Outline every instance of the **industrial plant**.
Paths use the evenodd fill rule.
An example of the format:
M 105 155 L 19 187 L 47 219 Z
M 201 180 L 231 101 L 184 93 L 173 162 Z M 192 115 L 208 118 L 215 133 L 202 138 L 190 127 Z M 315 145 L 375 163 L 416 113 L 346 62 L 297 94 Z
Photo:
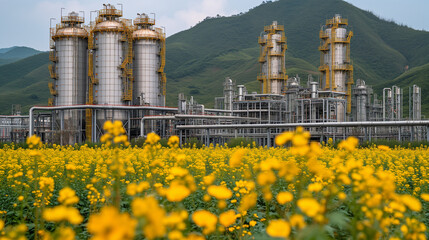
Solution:
M 233 138 L 241 137 L 251 139 L 260 145 L 274 146 L 274 138 L 280 132 L 302 126 L 309 130 L 314 138 L 325 141 L 329 138 L 340 139 L 353 135 L 363 140 L 377 139 L 416 140 L 429 139 L 429 121 L 421 121 L 421 89 L 415 85 L 409 87 L 409 118 L 403 117 L 403 90 L 397 86 L 383 88 L 382 100 L 363 79 L 354 80 L 350 46 L 353 35 L 347 19 L 338 14 L 327 20 L 319 32 L 320 44 L 320 57 L 319 76 L 288 76 L 285 61 L 287 42 L 284 26 L 275 21 L 270 26 L 265 26 L 261 34 L 255 33 L 255 42 L 260 44 L 260 55 L 257 60 L 260 64 L 259 74 L 255 77 L 260 83 L 260 93 L 247 91 L 245 85 L 237 85 L 236 81 L 226 76 L 223 86 L 224 95 L 214 99 L 214 108 L 210 109 L 198 103 L 191 95 L 189 99 L 183 94 L 179 94 L 177 107 L 165 107 L 167 82 L 165 72 L 165 33 L 162 28 L 155 28 L 155 19 L 145 14 L 138 14 L 134 20 L 122 18 L 122 11 L 109 4 L 97 12 L 96 19 L 85 26 L 85 18 L 74 11 L 61 18 L 61 22 L 51 29 L 50 73 L 52 80 L 49 87 L 52 96 L 47 107 L 33 107 L 27 119 L 1 117 L 2 127 L 1 141 L 10 140 L 12 136 L 23 136 L 22 129 L 27 129 L 29 135 L 36 134 L 42 137 L 45 142 L 65 144 L 81 143 L 87 141 L 98 142 L 103 133 L 102 126 L 106 120 L 121 120 L 130 139 L 144 137 L 150 132 L 155 132 L 162 137 L 178 135 L 182 143 L 194 137 L 206 144 L 223 144 Z M 22 125 L 13 127 L 15 122 Z M 13 133 L 15 128 L 20 134 Z

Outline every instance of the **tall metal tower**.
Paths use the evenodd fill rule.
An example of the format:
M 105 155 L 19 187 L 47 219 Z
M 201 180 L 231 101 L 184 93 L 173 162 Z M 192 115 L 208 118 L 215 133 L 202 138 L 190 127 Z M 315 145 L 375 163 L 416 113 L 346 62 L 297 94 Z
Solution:
M 321 42 L 319 49 L 321 53 L 320 64 L 319 70 L 322 75 L 321 82 L 322 80 L 322 89 L 338 93 L 344 93 L 347 102 L 346 109 L 343 109 L 343 106 L 338 106 L 338 111 L 339 119 L 341 119 L 345 112 L 349 115 L 351 112 L 351 86 L 353 83 L 353 67 L 350 58 L 350 42 L 353 32 L 347 29 L 348 24 L 348 20 L 343 18 L 338 13 L 331 19 L 326 20 L 326 24 L 322 28 L 319 35 Z
M 288 78 L 286 74 L 285 61 L 285 52 L 287 48 L 286 39 L 284 32 L 284 26 L 280 25 L 275 21 L 270 25 L 264 27 L 264 31 L 259 38 L 259 44 L 261 45 L 261 49 L 259 61 L 261 64 L 261 68 L 260 73 L 257 78 L 261 83 L 261 92 L 264 94 L 282 94 L 284 91 L 285 83 Z
M 148 14 L 139 14 L 137 18 L 134 20 L 135 30 L 133 33 L 134 65 L 133 67 L 135 79 L 134 81 L 133 100 L 134 105 L 165 106 L 166 86 L 166 76 L 164 72 L 165 64 L 165 34 L 161 28 L 154 28 L 155 23 L 155 19 L 149 18 Z
M 61 22 L 55 28 L 51 28 L 51 39 L 52 39 L 50 55 L 49 57 L 53 64 L 49 66 L 50 74 L 54 82 L 49 84 L 50 91 L 53 98 L 49 100 L 49 105 L 58 105 L 56 106 L 85 104 L 86 80 L 86 64 L 87 42 L 88 33 L 83 27 L 84 18 L 79 16 L 76 12 L 72 12 L 65 16 L 61 16 Z

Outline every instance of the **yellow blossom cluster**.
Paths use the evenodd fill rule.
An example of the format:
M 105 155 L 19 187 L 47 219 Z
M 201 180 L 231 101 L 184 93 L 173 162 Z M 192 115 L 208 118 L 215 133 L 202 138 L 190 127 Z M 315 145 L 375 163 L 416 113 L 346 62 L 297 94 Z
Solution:
M 30 149 L 14 148 L 6 146 L 0 149 L 0 171 L 2 175 L 0 201 L 0 239 L 23 239 L 27 238 L 48 239 L 196 239 L 266 239 L 270 237 L 285 239 L 316 239 L 322 236 L 334 239 L 426 239 L 428 230 L 429 194 L 429 151 L 427 147 L 409 149 L 375 146 L 368 148 L 358 148 L 358 141 L 355 137 L 344 140 L 335 149 L 333 144 L 323 145 L 310 141 L 310 134 L 301 127 L 292 132 L 281 133 L 275 138 L 275 148 L 209 146 L 201 149 L 180 148 L 178 136 L 172 136 L 168 141 L 169 147 L 161 147 L 159 135 L 148 133 L 144 147 L 133 147 L 129 145 L 121 122 L 107 122 L 104 127 L 103 146 L 93 148 L 86 146 L 41 146 L 40 139 L 34 136 L 27 141 Z

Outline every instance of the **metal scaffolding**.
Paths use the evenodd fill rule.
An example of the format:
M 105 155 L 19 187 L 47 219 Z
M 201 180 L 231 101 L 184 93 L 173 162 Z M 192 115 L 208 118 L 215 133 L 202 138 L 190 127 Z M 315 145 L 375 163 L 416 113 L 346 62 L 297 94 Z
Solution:
M 0 142 L 13 142 L 17 143 L 21 142 L 25 142 L 28 134 L 29 124 L 29 116 L 27 115 L 0 115 Z

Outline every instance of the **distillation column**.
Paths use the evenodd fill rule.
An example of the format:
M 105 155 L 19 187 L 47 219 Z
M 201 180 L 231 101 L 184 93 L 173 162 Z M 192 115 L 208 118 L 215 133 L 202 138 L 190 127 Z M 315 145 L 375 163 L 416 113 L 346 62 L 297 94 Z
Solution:
M 49 101 L 49 106 L 61 106 L 85 104 L 86 92 L 87 58 L 87 44 L 88 32 L 83 28 L 84 18 L 79 16 L 77 12 L 72 12 L 65 16 L 61 16 L 61 23 L 51 30 L 51 37 L 53 41 L 50 53 L 50 60 L 54 63 L 49 68 L 51 76 L 55 81 L 49 84 L 50 93 L 54 96 Z M 68 129 L 68 134 L 61 133 L 61 143 L 72 143 L 78 141 L 80 128 L 79 124 L 82 118 L 81 112 L 76 110 L 60 111 L 56 117 L 59 122 L 61 130 Z
M 409 89 L 410 95 L 409 99 L 410 103 L 409 114 L 409 118 L 413 120 L 421 120 L 421 88 L 416 85 L 413 85 L 413 87 Z
M 128 41 L 128 27 L 124 20 L 119 19 L 122 15 L 122 11 L 107 3 L 104 9 L 99 10 L 96 20 L 96 24 L 92 29 L 90 37 L 93 43 L 88 44 L 92 46 L 92 53 L 89 57 L 91 63 L 89 67 L 92 71 L 93 75 L 88 77 L 95 80 L 89 82 L 93 91 L 88 94 L 93 96 L 90 104 L 111 105 L 128 105 L 129 101 L 127 97 L 129 87 L 129 73 L 132 77 L 132 67 L 130 70 L 128 61 L 130 57 Z M 126 116 L 123 111 L 114 111 L 109 110 L 106 115 L 98 116 L 97 119 L 124 120 Z
M 133 65 L 135 80 L 134 78 L 133 103 L 135 105 L 165 106 L 166 88 L 166 77 L 164 72 L 165 62 L 165 33 L 159 28 L 154 28 L 155 20 L 150 18 L 145 14 L 139 14 L 137 18 L 133 21 L 136 28 L 132 35 L 133 40 L 134 58 L 134 67 Z
M 283 94 L 285 87 L 285 83 L 288 78 L 286 74 L 285 61 L 285 52 L 287 48 L 286 39 L 284 32 L 284 26 L 278 25 L 275 20 L 272 25 L 266 26 L 264 27 L 264 31 L 259 39 L 259 43 L 261 46 L 261 51 L 259 61 L 261 64 L 261 68 L 259 76 L 258 74 L 258 79 L 261 83 L 261 92 L 264 94 Z
M 342 122 L 345 116 L 351 114 L 351 86 L 353 83 L 353 67 L 350 58 L 350 42 L 353 32 L 347 29 L 348 24 L 348 20 L 343 18 L 337 14 L 334 18 L 326 20 L 326 24 L 322 28 L 319 35 L 322 44 L 318 47 L 321 54 L 319 71 L 322 73 L 322 89 L 326 91 L 331 91 L 334 93 L 339 93 L 345 96 L 347 104 L 346 105 L 346 110 L 342 104 L 337 104 L 337 120 Z

